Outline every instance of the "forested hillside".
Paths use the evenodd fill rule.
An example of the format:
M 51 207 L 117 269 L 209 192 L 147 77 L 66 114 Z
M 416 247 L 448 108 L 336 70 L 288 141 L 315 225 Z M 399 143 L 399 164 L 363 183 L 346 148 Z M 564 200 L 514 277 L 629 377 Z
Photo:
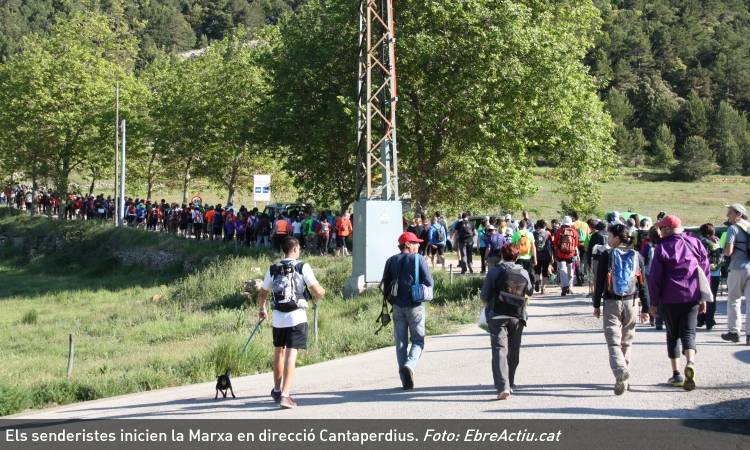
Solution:
M 604 22 L 596 47 L 589 56 L 588 61 L 594 73 L 602 82 L 601 93 L 616 124 L 615 134 L 616 146 L 627 165 L 650 163 L 657 165 L 672 165 L 682 161 L 682 167 L 676 169 L 677 175 L 688 179 L 712 170 L 715 158 L 723 174 L 750 173 L 750 139 L 746 115 L 750 109 L 750 2 L 743 0 L 629 0 L 621 1 L 597 0 Z
M 103 12 L 126 21 L 140 41 L 142 59 L 153 57 L 154 48 L 169 51 L 179 51 L 206 46 L 212 40 L 222 39 L 235 28 L 242 27 L 254 30 L 268 23 L 275 23 L 282 14 L 296 10 L 305 0 L 86 0 L 1 0 L 0 5 L 0 61 L 17 50 L 22 36 L 35 32 L 46 32 L 59 16 L 65 17 L 76 11 L 98 7 Z

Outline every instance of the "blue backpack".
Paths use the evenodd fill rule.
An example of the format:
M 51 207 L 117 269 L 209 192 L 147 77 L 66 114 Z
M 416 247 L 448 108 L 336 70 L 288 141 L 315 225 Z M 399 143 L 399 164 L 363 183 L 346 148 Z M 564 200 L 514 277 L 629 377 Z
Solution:
M 642 277 L 639 257 L 636 251 L 632 249 L 613 248 L 610 253 L 609 260 L 608 286 L 610 293 L 619 297 L 632 296 L 636 294 L 638 289 L 637 283 L 641 281 Z

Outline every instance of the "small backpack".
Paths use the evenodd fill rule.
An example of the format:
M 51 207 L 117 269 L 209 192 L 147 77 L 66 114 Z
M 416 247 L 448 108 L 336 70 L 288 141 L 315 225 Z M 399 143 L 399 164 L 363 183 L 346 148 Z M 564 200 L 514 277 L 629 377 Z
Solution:
M 703 242 L 706 247 L 708 254 L 710 266 L 710 271 L 714 272 L 720 269 L 722 264 L 723 254 L 723 250 L 718 242 L 705 239 L 704 238 Z
M 305 284 L 302 275 L 303 262 L 282 261 L 271 266 L 269 270 L 272 278 L 272 285 L 271 289 L 273 306 L 274 310 L 282 312 L 291 312 L 301 307 L 306 300 L 303 295 L 303 299 L 299 299 L 297 287 Z
M 570 254 L 575 252 L 574 243 L 574 237 L 576 232 L 574 228 L 570 227 L 564 227 L 561 233 L 558 246 L 560 253 L 565 254 Z
M 521 266 L 515 265 L 511 266 L 503 264 L 504 271 L 496 280 L 494 288 L 495 295 L 492 309 L 494 314 L 499 315 L 504 315 L 517 318 L 523 318 L 523 313 L 526 303 L 528 281 L 524 274 L 525 270 Z
M 519 249 L 519 255 L 527 255 L 531 254 L 531 244 L 526 231 L 521 232 L 517 245 Z
M 435 235 L 435 241 L 440 243 L 444 242 L 446 237 L 445 235 L 445 231 L 442 225 L 438 224 L 435 227 L 435 232 L 434 237 Z
M 619 248 L 615 248 L 610 251 L 609 260 L 608 285 L 610 293 L 619 297 L 632 296 L 637 293 L 637 283 L 642 281 L 642 277 L 639 257 L 635 250 L 631 249 L 624 250 Z
M 543 253 L 547 251 L 547 247 L 548 235 L 545 230 L 539 230 L 534 232 L 534 240 L 536 249 L 538 255 Z
M 490 252 L 491 256 L 499 256 L 501 248 L 502 248 L 506 241 L 505 237 L 500 233 L 493 233 L 487 241 L 488 247 L 490 248 Z

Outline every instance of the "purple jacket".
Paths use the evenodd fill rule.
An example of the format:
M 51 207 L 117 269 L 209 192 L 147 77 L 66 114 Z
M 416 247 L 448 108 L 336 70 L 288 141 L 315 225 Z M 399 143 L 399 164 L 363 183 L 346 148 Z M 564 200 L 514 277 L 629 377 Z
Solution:
M 684 233 L 665 238 L 656 246 L 648 277 L 648 289 L 652 306 L 664 304 L 696 303 L 700 301 L 700 294 L 698 276 L 696 270 L 702 269 L 710 280 L 710 270 L 707 252 L 701 242 L 691 236 Z

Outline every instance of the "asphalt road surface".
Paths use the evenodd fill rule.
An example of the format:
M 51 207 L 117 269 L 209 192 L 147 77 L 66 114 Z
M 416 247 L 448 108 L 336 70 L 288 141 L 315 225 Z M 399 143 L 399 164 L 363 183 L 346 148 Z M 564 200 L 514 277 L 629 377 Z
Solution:
M 401 391 L 393 348 L 386 348 L 359 355 L 299 368 L 293 394 L 300 406 L 294 410 L 281 410 L 271 399 L 272 375 L 266 374 L 236 378 L 232 381 L 237 398 L 214 400 L 214 382 L 134 394 L 19 414 L 16 418 L 55 419 L 140 418 L 450 418 L 750 418 L 750 345 L 724 343 L 719 336 L 725 329 L 725 302 L 719 302 L 718 326 L 712 331 L 698 330 L 697 389 L 691 392 L 665 385 L 671 373 L 666 351 L 665 333 L 640 325 L 635 338 L 631 368 L 631 390 L 620 397 L 613 395 L 614 380 L 609 368 L 607 351 L 600 321 L 592 317 L 590 301 L 581 288 L 576 296 L 559 297 L 559 289 L 552 289 L 548 296 L 532 298 L 528 327 L 524 332 L 520 366 L 516 378 L 518 389 L 509 400 L 497 401 L 492 382 L 488 335 L 475 326 L 466 326 L 455 334 L 429 337 L 415 377 L 415 390 Z

